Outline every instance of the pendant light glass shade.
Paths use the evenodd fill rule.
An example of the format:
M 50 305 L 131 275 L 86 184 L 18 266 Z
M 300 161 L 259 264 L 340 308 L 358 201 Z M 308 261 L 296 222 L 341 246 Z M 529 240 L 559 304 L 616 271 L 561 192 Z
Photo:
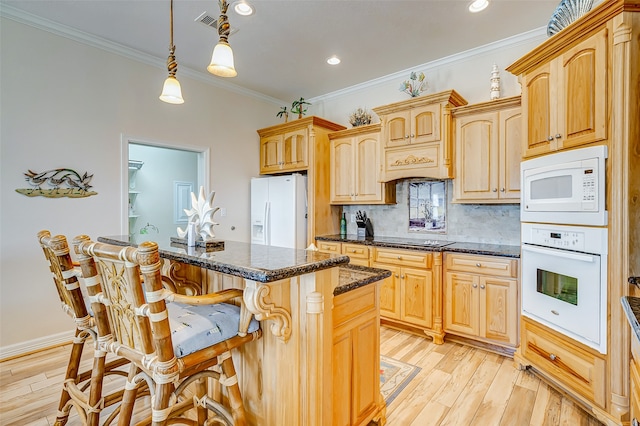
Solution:
M 213 51 L 211 62 L 207 68 L 209 72 L 215 75 L 223 77 L 235 77 L 237 73 L 234 67 L 234 63 L 233 52 L 229 44 L 221 40 L 215 47 Z
M 162 92 L 159 99 L 167 103 L 174 104 L 183 104 L 184 100 L 182 96 L 180 82 L 173 76 L 169 76 L 164 83 Z

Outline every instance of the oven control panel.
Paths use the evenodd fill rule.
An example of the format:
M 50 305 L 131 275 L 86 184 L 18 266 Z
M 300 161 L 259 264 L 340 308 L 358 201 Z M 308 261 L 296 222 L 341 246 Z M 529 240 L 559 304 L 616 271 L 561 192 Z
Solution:
M 584 250 L 584 244 L 585 236 L 583 232 L 575 231 L 564 231 L 539 228 L 534 228 L 531 235 L 532 239 L 531 243 L 533 244 L 578 251 Z
M 603 228 L 535 223 L 523 223 L 521 225 L 521 236 L 523 244 L 532 244 L 545 247 L 597 254 L 607 254 L 607 229 Z

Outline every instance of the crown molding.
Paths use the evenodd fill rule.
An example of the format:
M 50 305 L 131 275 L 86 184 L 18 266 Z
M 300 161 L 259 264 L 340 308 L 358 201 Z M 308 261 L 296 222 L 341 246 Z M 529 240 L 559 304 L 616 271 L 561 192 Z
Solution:
M 166 69 L 166 59 L 156 57 L 148 54 L 70 27 L 26 12 L 3 3 L 0 7 L 0 17 L 5 18 L 90 46 L 157 68 Z M 275 105 L 280 105 L 283 101 L 213 77 L 207 73 L 198 71 L 181 65 L 179 74 L 212 86 L 250 97 L 256 98 Z
M 310 102 L 315 103 L 329 100 L 372 87 L 406 78 L 407 73 L 422 71 L 426 73 L 429 71 L 449 64 L 479 56 L 484 56 L 489 52 L 504 48 L 513 47 L 534 42 L 539 44 L 547 39 L 546 31 L 546 27 L 541 27 L 517 35 L 500 40 L 475 48 L 464 51 L 429 62 L 378 78 L 371 80 L 343 89 L 309 99 Z

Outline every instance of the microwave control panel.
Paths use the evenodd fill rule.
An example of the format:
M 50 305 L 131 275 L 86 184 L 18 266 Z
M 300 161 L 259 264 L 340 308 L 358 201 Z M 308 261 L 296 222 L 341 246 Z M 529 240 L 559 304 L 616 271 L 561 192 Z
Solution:
M 596 175 L 593 168 L 587 168 L 583 170 L 582 185 L 582 196 L 583 208 L 594 210 L 596 209 L 597 193 L 597 184 Z

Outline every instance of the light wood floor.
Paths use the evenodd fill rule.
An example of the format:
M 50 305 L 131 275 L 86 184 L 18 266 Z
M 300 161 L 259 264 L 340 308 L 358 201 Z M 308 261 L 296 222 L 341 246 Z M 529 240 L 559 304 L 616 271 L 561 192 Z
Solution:
M 537 426 L 572 425 L 596 426 L 602 424 L 528 372 L 515 369 L 512 359 L 452 342 L 437 346 L 428 339 L 383 327 L 381 331 L 381 354 L 421 367 L 421 371 L 387 408 L 387 426 L 467 425 L 490 426 L 513 426 L 530 425 Z M 0 363 L 0 426 L 18 425 L 47 426 L 54 423 L 60 388 L 70 347 L 64 346 Z M 74 426 L 80 424 L 78 417 L 74 415 L 67 425 Z M 117 378 L 106 385 L 112 387 L 119 384 Z

